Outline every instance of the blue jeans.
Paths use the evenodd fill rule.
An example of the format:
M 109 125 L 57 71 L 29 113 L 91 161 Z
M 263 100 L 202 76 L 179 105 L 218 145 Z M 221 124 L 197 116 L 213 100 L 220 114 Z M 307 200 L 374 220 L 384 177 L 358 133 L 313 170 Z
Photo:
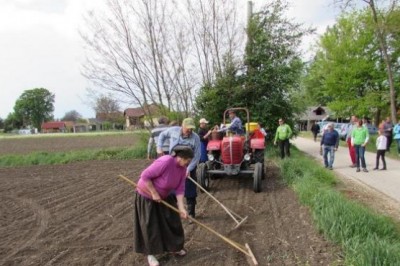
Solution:
M 324 151 L 323 155 L 325 167 L 327 167 L 332 168 L 333 166 L 334 159 L 335 155 L 335 146 L 332 146 L 324 145 Z M 328 162 L 328 158 L 329 156 L 329 160 Z
M 364 147 L 360 145 L 354 145 L 355 149 L 356 157 L 356 162 L 357 168 L 360 168 L 360 162 L 361 160 L 361 164 L 362 168 L 366 168 L 366 164 L 364 154 L 365 156 L 365 147 Z

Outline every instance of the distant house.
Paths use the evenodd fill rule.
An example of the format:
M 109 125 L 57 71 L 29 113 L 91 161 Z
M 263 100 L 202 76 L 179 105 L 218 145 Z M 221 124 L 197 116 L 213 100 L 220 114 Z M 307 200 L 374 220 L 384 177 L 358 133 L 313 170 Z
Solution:
M 139 107 L 135 108 L 129 108 L 125 109 L 124 114 L 125 119 L 126 123 L 125 122 L 126 129 L 135 129 L 142 128 L 150 126 L 150 122 L 145 120 L 145 116 L 150 116 L 153 118 L 153 122 L 156 121 L 160 113 L 160 109 L 156 104 L 152 104 L 147 107 L 143 108 Z
M 117 129 L 123 129 L 124 117 L 123 113 L 121 112 L 113 112 L 107 113 L 103 112 L 99 112 L 97 113 L 96 114 L 96 121 L 101 124 L 100 125 L 100 130 Z
M 309 131 L 311 129 L 312 123 L 318 121 L 325 120 L 331 116 L 331 112 L 328 107 L 320 106 L 315 106 L 313 107 L 308 107 L 305 112 L 304 112 L 300 115 L 298 120 L 299 120 L 298 128 L 301 130 L 305 130 Z
M 51 121 L 53 122 L 46 122 L 42 123 L 41 128 L 41 132 L 44 133 L 57 133 L 66 132 L 67 129 L 66 126 L 65 122 Z
M 97 131 L 102 129 L 102 126 L 101 121 L 100 121 L 95 118 L 92 118 L 88 119 L 88 130 L 91 131 Z

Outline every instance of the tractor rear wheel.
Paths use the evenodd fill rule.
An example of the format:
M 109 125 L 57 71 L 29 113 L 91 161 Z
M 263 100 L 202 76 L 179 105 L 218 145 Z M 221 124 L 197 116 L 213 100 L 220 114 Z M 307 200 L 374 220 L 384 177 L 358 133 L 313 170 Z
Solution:
M 207 173 L 208 169 L 206 163 L 201 163 L 198 165 L 198 169 L 197 173 L 198 175 L 197 177 L 199 181 L 199 183 L 204 189 L 208 191 L 209 189 L 209 182 L 210 182 L 209 178 L 209 174 Z
M 261 187 L 262 171 L 263 164 L 259 162 L 255 164 L 253 176 L 253 191 L 257 193 L 261 191 Z

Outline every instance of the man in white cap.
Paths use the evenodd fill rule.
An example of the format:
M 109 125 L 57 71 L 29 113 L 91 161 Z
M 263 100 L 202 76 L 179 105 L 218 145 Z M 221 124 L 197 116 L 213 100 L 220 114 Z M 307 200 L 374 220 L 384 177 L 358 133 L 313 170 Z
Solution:
M 197 182 L 196 172 L 196 168 L 198 163 L 201 156 L 201 145 L 199 136 L 193 131 L 196 127 L 192 118 L 187 118 L 183 120 L 181 127 L 177 126 L 171 127 L 162 132 L 159 136 L 157 144 L 157 152 L 160 156 L 163 153 L 162 148 L 165 141 L 169 138 L 170 144 L 169 148 L 170 154 L 177 145 L 182 146 L 187 146 L 191 148 L 194 153 L 194 157 L 191 161 L 187 168 L 187 176 L 189 176 Z M 187 202 L 188 208 L 189 216 L 195 218 L 195 209 L 197 194 L 197 188 L 195 184 L 190 180 L 186 178 L 185 191 L 185 197 Z
M 212 131 L 207 128 L 207 124 L 209 123 L 205 118 L 201 118 L 199 122 L 199 127 L 198 134 L 200 138 L 201 144 L 201 153 L 200 162 L 206 162 L 207 160 L 207 146 L 209 138 L 210 135 Z

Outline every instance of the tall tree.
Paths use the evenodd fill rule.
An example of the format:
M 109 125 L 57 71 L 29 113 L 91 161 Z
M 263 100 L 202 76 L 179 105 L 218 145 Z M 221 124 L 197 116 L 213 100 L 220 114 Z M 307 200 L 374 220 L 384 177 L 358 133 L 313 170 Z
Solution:
M 297 111 L 291 100 L 292 92 L 298 90 L 303 66 L 298 49 L 302 36 L 310 32 L 310 29 L 306 29 L 286 18 L 284 12 L 288 9 L 285 1 L 275 1 L 269 5 L 265 6 L 250 19 L 247 30 L 248 38 L 243 66 L 239 68 L 233 64 L 232 57 L 226 56 L 225 61 L 225 70 L 217 77 L 216 82 L 202 88 L 196 101 L 199 110 L 213 119 L 216 115 L 215 111 L 221 112 L 217 116 L 222 116 L 222 111 L 230 107 L 248 107 L 253 120 L 261 122 L 272 131 L 277 127 L 278 117 L 284 117 L 289 121 L 293 119 L 293 114 Z
M 72 110 L 68 112 L 67 112 L 61 120 L 62 121 L 71 121 L 76 122 L 83 117 L 82 116 L 79 112 L 75 111 L 77 110 Z
M 309 68 L 305 83 L 308 88 L 309 94 L 313 96 L 319 103 L 326 103 L 338 116 L 345 117 L 355 114 L 362 116 L 375 117 L 376 122 L 380 121 L 380 117 L 381 110 L 387 109 L 389 97 L 387 90 L 387 77 L 385 73 L 385 66 L 375 34 L 375 29 L 372 15 L 367 8 L 360 11 L 356 11 L 342 15 L 333 27 L 329 28 L 319 41 L 319 47 L 315 57 Z
M 84 75 L 92 81 L 99 88 L 119 94 L 121 98 L 145 109 L 153 103 L 167 107 L 166 113 L 170 111 L 180 111 L 190 115 L 193 111 L 193 101 L 198 88 L 206 82 L 214 82 L 215 74 L 221 71 L 223 55 L 227 53 L 234 55 L 242 44 L 236 15 L 236 1 L 232 0 L 190 0 L 179 4 L 175 1 L 163 0 L 138 0 L 134 1 L 116 0 L 109 0 L 105 14 L 90 13 L 87 20 L 88 27 L 82 36 L 87 45 L 88 60 L 84 67 Z
M 196 107 L 202 117 L 205 117 L 214 124 L 219 124 L 221 121 L 223 113 L 227 108 L 236 106 L 244 106 L 237 102 L 239 97 L 237 95 L 241 89 L 244 80 L 238 74 L 237 66 L 232 62 L 232 58 L 228 55 L 222 60 L 222 71 L 216 78 L 213 84 L 206 83 L 205 85 L 201 87 L 195 101 L 196 103 Z
M 248 41 L 246 46 L 245 65 L 245 84 L 239 95 L 239 99 L 247 99 L 243 103 L 251 109 L 255 115 L 255 119 L 264 123 L 269 129 L 274 130 L 277 126 L 278 117 L 283 117 L 292 124 L 293 116 L 298 111 L 292 103 L 291 96 L 293 92 L 299 90 L 300 82 L 300 77 L 303 67 L 299 47 L 303 36 L 312 32 L 312 29 L 305 28 L 300 24 L 294 22 L 285 16 L 288 5 L 286 1 L 275 1 L 258 12 L 254 14 L 247 27 Z
M 12 130 L 21 128 L 23 125 L 22 119 L 19 117 L 17 117 L 15 113 L 9 113 L 7 117 L 4 121 L 4 132 L 11 132 Z
M 399 1 L 397 0 L 384 1 L 374 0 L 360 0 L 365 3 L 366 3 L 372 14 L 375 35 L 378 43 L 382 58 L 384 62 L 389 90 L 390 97 L 389 101 L 390 105 L 390 111 L 392 120 L 395 124 L 397 121 L 397 109 L 395 81 L 396 68 L 392 65 L 399 60 L 393 57 L 393 50 L 391 44 L 394 35 L 398 35 L 400 30 L 399 29 L 398 24 L 393 24 L 391 20 L 393 13 L 399 13 Z M 339 4 L 344 9 L 350 7 L 357 2 L 354 0 L 334 0 L 334 2 Z M 377 3 L 382 2 L 383 6 L 379 8 Z
M 14 111 L 16 116 L 21 118 L 24 126 L 31 125 L 39 129 L 41 128 L 41 123 L 53 119 L 54 103 L 55 99 L 55 95 L 46 89 L 44 88 L 34 88 L 36 89 L 28 90 L 24 91 L 20 97 L 17 100 L 14 107 Z
M 118 101 L 110 96 L 111 95 L 100 95 L 95 101 L 93 107 L 94 111 L 97 113 L 103 113 L 108 114 L 116 112 L 120 112 L 120 106 Z

